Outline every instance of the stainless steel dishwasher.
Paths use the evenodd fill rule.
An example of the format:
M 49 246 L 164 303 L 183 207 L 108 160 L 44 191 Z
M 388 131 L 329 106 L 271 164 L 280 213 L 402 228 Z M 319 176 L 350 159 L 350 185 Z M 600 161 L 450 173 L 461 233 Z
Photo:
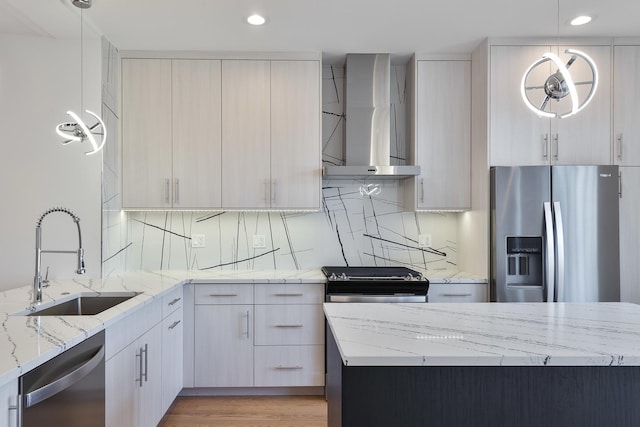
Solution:
M 105 370 L 104 347 L 104 330 L 20 377 L 19 385 L 21 404 L 20 416 L 22 423 L 18 426 L 27 427 L 41 426 L 56 427 L 105 427 Z

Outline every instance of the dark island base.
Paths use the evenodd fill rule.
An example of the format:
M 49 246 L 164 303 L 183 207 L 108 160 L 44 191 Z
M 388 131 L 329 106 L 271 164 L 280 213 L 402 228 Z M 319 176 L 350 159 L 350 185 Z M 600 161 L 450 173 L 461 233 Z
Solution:
M 334 340 L 328 330 L 327 337 L 327 390 L 329 427 L 408 427 L 438 426 L 509 427 L 640 426 L 640 367 L 502 367 L 498 366 L 474 367 L 362 367 L 344 366 Z

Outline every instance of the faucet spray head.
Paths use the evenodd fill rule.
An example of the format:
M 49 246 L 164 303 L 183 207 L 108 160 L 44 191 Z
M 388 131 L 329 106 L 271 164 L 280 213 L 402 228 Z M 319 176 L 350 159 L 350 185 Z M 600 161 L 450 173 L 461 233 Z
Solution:
M 77 250 L 78 264 L 76 272 L 78 274 L 85 274 L 86 270 L 85 269 L 84 252 L 84 248 L 80 248 Z

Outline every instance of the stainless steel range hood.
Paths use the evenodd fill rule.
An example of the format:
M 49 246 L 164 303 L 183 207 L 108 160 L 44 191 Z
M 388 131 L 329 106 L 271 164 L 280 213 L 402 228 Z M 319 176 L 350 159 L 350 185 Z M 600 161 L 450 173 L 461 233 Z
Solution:
M 390 165 L 390 58 L 390 54 L 348 54 L 346 58 L 346 115 L 345 166 L 324 166 L 324 174 L 325 178 L 362 178 L 367 177 L 400 179 L 412 177 L 420 174 L 420 166 Z

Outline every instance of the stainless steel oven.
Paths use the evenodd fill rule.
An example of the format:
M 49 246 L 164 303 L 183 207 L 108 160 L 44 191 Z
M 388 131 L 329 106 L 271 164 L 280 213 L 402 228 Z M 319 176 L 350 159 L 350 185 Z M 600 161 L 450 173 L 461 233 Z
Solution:
M 342 267 L 324 266 L 321 270 L 327 278 L 325 288 L 325 302 L 428 302 L 428 295 L 429 282 L 420 272 L 404 267 L 369 267 L 365 266 L 353 267 Z
M 105 369 L 104 346 L 104 330 L 20 377 L 19 385 L 21 406 L 19 412 L 22 427 L 46 426 L 51 427 L 105 427 Z

